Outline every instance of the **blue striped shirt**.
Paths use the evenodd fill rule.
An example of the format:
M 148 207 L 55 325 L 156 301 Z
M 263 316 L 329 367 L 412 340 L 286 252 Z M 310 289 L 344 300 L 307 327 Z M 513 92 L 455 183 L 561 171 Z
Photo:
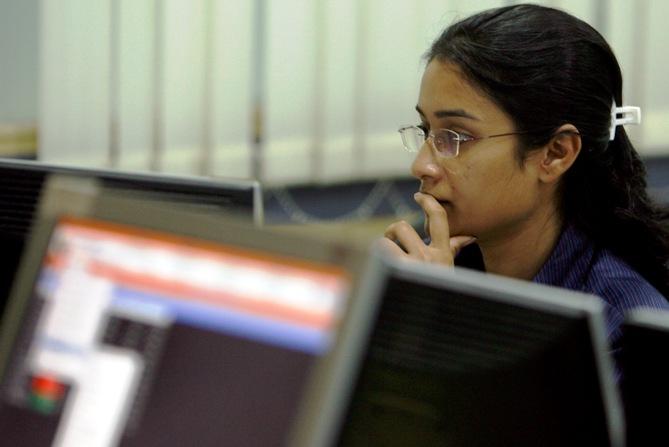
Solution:
M 669 303 L 663 295 L 627 263 L 607 249 L 598 248 L 585 234 L 572 225 L 566 225 L 556 245 L 548 259 L 534 278 L 532 282 L 574 290 L 598 296 L 604 302 L 607 338 L 611 347 L 611 353 L 617 364 L 620 354 L 620 346 L 622 339 L 621 325 L 625 312 L 635 307 L 648 307 L 669 310 Z M 481 254 L 476 245 L 473 244 L 464 248 L 456 259 L 456 265 L 480 270 L 484 270 Z
M 595 295 L 603 300 L 605 307 L 607 337 L 611 346 L 613 356 L 617 360 L 620 353 L 621 331 L 620 327 L 626 311 L 632 308 L 641 306 L 669 310 L 669 303 L 663 295 L 627 263 L 606 249 L 597 248 L 586 235 L 571 225 L 567 225 L 562 233 L 556 246 L 548 259 L 534 278 L 533 282 L 575 290 Z

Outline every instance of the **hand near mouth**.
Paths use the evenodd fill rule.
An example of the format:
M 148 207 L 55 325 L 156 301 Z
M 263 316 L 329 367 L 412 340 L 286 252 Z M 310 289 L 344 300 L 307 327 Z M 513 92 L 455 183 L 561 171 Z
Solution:
M 410 224 L 404 221 L 395 222 L 386 229 L 381 244 L 386 246 L 391 252 L 402 258 L 418 260 L 433 263 L 437 263 L 452 266 L 455 258 L 461 249 L 477 239 L 471 236 L 457 236 L 451 237 L 446 210 L 433 196 L 422 193 L 417 193 L 413 196 L 425 213 L 427 221 L 427 230 L 431 238 L 430 244 L 426 244 Z

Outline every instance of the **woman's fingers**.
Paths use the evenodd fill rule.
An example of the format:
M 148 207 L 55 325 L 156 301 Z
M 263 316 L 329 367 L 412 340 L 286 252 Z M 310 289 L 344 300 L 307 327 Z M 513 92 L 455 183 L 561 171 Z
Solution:
M 383 247 L 390 253 L 395 256 L 400 257 L 406 257 L 407 253 L 394 242 L 389 239 L 384 237 L 377 242 Z
M 384 234 L 386 238 L 394 242 L 402 248 L 405 253 L 415 253 L 423 251 L 425 244 L 412 226 L 405 221 L 399 221 L 388 226 Z
M 428 230 L 431 240 L 430 246 L 441 249 L 450 249 L 450 232 L 447 213 L 443 207 L 433 196 L 419 192 L 414 195 L 414 198 L 421 207 L 425 213 L 428 224 Z
M 388 248 L 390 252 L 399 257 L 447 265 L 453 265 L 455 255 L 461 246 L 463 246 L 473 238 L 461 237 L 455 239 L 453 248 L 449 245 L 445 248 L 438 247 L 433 243 L 426 245 L 414 229 L 407 222 L 401 221 L 392 224 L 388 227 L 385 233 L 385 238 L 381 240 L 382 245 Z
M 427 219 L 431 242 L 427 246 L 410 224 L 404 221 L 400 221 L 392 224 L 386 229 L 383 244 L 389 248 L 397 256 L 448 265 L 454 265 L 454 259 L 462 248 L 476 240 L 476 238 L 469 236 L 459 236 L 451 237 L 448 222 L 448 216 L 443 206 L 433 197 L 427 194 L 416 193 L 414 197 L 417 202 L 424 210 Z
M 387 228 L 385 234 L 386 239 L 382 242 L 396 255 L 431 262 L 449 265 L 453 265 L 455 258 L 462 248 L 474 242 L 477 238 L 470 236 L 457 236 L 451 237 L 448 225 L 448 216 L 445 209 L 435 198 L 428 194 L 417 193 L 413 196 L 425 213 L 431 240 L 430 245 L 426 245 L 410 224 L 404 221 L 396 222 Z

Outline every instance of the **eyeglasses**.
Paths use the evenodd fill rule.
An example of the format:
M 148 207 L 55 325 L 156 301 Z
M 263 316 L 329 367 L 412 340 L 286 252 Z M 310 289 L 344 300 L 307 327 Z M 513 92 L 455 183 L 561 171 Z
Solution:
M 480 137 L 474 137 L 448 129 L 439 129 L 427 133 L 425 129 L 419 126 L 411 125 L 402 127 L 398 130 L 401 136 L 405 149 L 411 152 L 418 152 L 427 139 L 429 140 L 433 148 L 442 156 L 448 158 L 456 157 L 459 153 L 460 143 L 490 138 L 529 133 L 525 131 L 506 133 Z

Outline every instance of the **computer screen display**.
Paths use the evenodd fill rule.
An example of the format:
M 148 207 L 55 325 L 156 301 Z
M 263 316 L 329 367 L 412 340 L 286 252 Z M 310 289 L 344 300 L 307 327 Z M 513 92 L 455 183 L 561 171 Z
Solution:
M 292 422 L 311 364 L 331 347 L 335 327 L 343 312 L 351 284 L 350 274 L 338 265 L 279 255 L 275 252 L 209 241 L 87 217 L 61 217 L 53 228 L 30 299 L 26 300 L 2 379 L 0 414 L 0 432 L 6 445 L 109 446 L 216 445 L 281 445 Z
M 256 224 L 262 223 L 263 215 L 262 195 L 259 184 L 255 181 L 231 179 L 210 180 L 198 178 L 159 174 L 128 172 L 57 165 L 28 161 L 1 159 L 0 164 L 0 244 L 3 248 L 0 258 L 0 314 L 7 297 L 25 244 L 25 240 L 31 228 L 43 186 L 50 175 L 61 174 L 99 181 L 103 188 L 139 196 L 144 200 L 202 209 L 212 213 L 226 214 L 233 213 L 253 219 Z
M 669 358 L 666 354 L 669 343 L 669 312 L 656 309 L 639 308 L 631 311 L 626 317 L 622 327 L 623 333 L 621 362 L 623 374 L 621 382 L 627 425 L 628 445 L 661 445 L 669 443 L 669 434 L 667 433 L 665 412 L 661 410 L 669 400 L 669 385 L 667 381 L 669 374 Z
M 310 402 L 326 420 L 305 417 L 297 429 L 300 445 L 319 446 L 415 445 L 496 446 L 620 445 L 623 422 L 606 353 L 602 306 L 594 297 L 462 269 L 448 269 L 415 262 L 400 262 L 381 255 L 376 280 L 379 284 L 376 294 L 367 298 L 372 309 L 362 321 L 359 336 L 342 340 L 341 355 L 329 376 L 325 375 Z

